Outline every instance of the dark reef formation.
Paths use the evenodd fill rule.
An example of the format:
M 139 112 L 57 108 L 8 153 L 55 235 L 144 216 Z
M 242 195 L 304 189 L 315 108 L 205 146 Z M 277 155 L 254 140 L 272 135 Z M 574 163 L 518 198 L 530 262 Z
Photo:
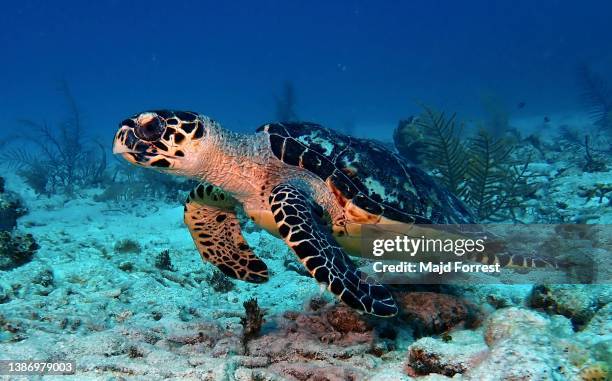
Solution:
M 428 146 L 425 141 L 424 131 L 423 131 L 418 123 L 418 118 L 414 117 L 410 117 L 407 119 L 403 119 L 398 122 L 398 125 L 394 131 L 393 136 L 394 145 L 403 157 L 407 160 L 415 164 L 420 165 L 425 163 Z
M 8 270 L 22 265 L 30 261 L 38 246 L 36 242 L 31 234 L 22 234 L 14 231 L 17 224 L 17 219 L 27 213 L 27 209 L 25 208 L 21 199 L 18 195 L 5 189 L 5 182 L 4 178 L 0 177 L 0 270 Z
M 13 230 L 17 224 L 17 219 L 27 213 L 27 209 L 23 205 L 23 203 L 18 195 L 12 192 L 6 191 L 4 185 L 4 179 L 0 176 L 0 232 Z
M 409 323 L 413 329 L 416 338 L 444 333 L 460 326 L 467 328 L 472 328 L 478 325 L 479 319 L 477 308 L 473 305 L 466 302 L 456 297 L 449 295 L 430 292 L 411 292 L 403 294 L 398 294 L 396 297 L 401 308 L 401 318 Z
M 22 265 L 30 261 L 38 248 L 38 245 L 31 234 L 25 234 L 13 233 L 4 231 L 0 231 L 0 270 L 8 270 Z

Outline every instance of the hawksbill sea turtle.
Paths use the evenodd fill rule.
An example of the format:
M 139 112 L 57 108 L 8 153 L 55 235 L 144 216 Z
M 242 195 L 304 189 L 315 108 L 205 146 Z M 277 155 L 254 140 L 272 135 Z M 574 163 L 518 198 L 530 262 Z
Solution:
M 156 169 L 162 172 L 196 179 L 202 182 L 189 194 L 184 209 L 184 220 L 203 259 L 215 265 L 228 276 L 249 282 L 260 283 L 266 281 L 269 275 L 266 264 L 255 255 L 243 237 L 236 213 L 238 206 L 258 225 L 283 240 L 295 253 L 313 277 L 346 304 L 362 312 L 380 316 L 393 316 L 399 310 L 389 290 L 357 268 L 346 252 L 358 252 L 362 225 L 475 224 L 472 215 L 460 200 L 437 184 L 430 176 L 417 167 L 409 164 L 381 144 L 368 140 L 347 136 L 313 123 L 271 123 L 260 126 L 252 136 L 230 132 L 208 117 L 193 112 L 161 110 L 140 113 L 122 121 L 113 143 L 113 151 L 131 163 Z M 489 263 L 516 264 L 516 258 L 485 258 Z M 520 264 L 527 265 L 527 258 L 520 257 Z

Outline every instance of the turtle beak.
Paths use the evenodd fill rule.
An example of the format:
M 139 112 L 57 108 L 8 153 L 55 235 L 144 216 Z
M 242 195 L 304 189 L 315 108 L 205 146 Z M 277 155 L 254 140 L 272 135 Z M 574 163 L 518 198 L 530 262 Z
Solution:
M 132 150 L 128 149 L 123 143 L 117 140 L 115 140 L 113 144 L 113 154 L 117 154 L 115 155 L 122 154 L 132 152 Z
M 133 134 L 129 127 L 125 127 L 120 128 L 115 137 L 113 143 L 113 154 L 122 156 L 121 157 L 125 160 L 133 164 L 138 164 L 138 163 L 134 154 L 138 153 L 132 148 L 128 147 L 126 141 L 128 134 L 134 135 Z
M 127 126 L 122 126 L 115 135 L 113 143 L 113 153 L 116 154 L 135 153 L 138 152 L 134 149 L 138 140 L 135 135 L 133 129 Z

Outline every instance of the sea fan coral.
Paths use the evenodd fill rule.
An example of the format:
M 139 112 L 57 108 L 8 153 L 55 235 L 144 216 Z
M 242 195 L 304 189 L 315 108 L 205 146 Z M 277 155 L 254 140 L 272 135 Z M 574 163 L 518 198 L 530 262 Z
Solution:
M 465 200 L 472 208 L 479 220 L 502 220 L 513 216 L 513 207 L 519 206 L 522 195 L 530 192 L 526 174 L 529 163 L 529 159 L 519 166 L 513 165 L 509 159 L 513 147 L 504 139 L 495 139 L 482 129 L 471 142 L 469 152 L 469 162 L 466 179 Z
M 456 122 L 455 114 L 448 118 L 443 114 L 426 107 L 422 115 L 413 122 L 401 124 L 393 135 L 396 147 L 402 156 L 409 158 L 413 153 L 413 148 L 418 146 L 417 157 L 423 157 L 422 165 L 437 174 L 446 188 L 466 202 L 474 211 L 479 221 L 494 220 L 515 219 L 514 209 L 520 206 L 525 196 L 533 191 L 529 185 L 527 171 L 529 160 L 517 164 L 510 158 L 515 145 L 507 138 L 494 138 L 487 130 L 481 130 L 475 137 L 465 140 L 461 137 L 463 126 Z
M 583 101 L 588 108 L 593 122 L 601 128 L 612 131 L 612 90 L 607 82 L 590 68 L 587 64 L 581 64 L 578 69 L 578 75 L 580 83 L 583 89 L 582 94 Z
M 37 148 L 33 151 L 23 148 L 6 150 L 1 157 L 8 164 L 19 169 L 19 173 L 38 194 L 47 194 L 60 191 L 68 195 L 73 195 L 76 186 L 91 186 L 98 185 L 104 180 L 107 161 L 104 147 L 100 144 L 96 147 L 90 147 L 85 142 L 84 129 L 80 111 L 66 83 L 62 83 L 62 91 L 67 101 L 71 117 L 54 128 L 44 123 L 39 123 L 29 120 L 20 121 L 31 132 L 22 134 L 21 138 L 30 142 Z
M 442 113 L 438 113 L 429 108 L 425 108 L 423 115 L 416 122 L 426 134 L 424 142 L 428 148 L 425 155 L 425 160 L 428 166 L 434 168 L 440 172 L 443 182 L 449 190 L 457 195 L 462 194 L 462 188 L 467 169 L 467 158 L 465 148 L 460 139 L 460 136 L 463 129 L 463 125 L 457 125 L 455 113 L 448 118 Z

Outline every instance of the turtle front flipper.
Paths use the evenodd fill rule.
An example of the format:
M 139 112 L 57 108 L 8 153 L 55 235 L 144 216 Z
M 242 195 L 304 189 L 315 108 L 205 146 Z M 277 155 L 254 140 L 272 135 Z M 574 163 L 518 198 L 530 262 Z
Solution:
M 398 309 L 389 291 L 382 285 L 359 271 L 345 252 L 335 241 L 329 232 L 322 227 L 312 210 L 312 204 L 308 196 L 291 184 L 282 184 L 273 188 L 269 201 L 274 218 L 280 234 L 284 240 L 296 254 L 311 274 L 317 281 L 326 284 L 327 288 L 349 306 L 367 313 L 380 316 L 392 316 L 396 314 Z
M 261 283 L 268 280 L 268 272 L 266 264 L 254 254 L 242 235 L 240 225 L 235 213 L 236 200 L 221 189 L 209 184 L 199 184 L 190 194 L 186 202 L 184 212 L 184 222 L 188 227 L 191 235 L 204 261 L 208 261 L 216 266 L 225 274 L 231 277 L 254 283 Z

